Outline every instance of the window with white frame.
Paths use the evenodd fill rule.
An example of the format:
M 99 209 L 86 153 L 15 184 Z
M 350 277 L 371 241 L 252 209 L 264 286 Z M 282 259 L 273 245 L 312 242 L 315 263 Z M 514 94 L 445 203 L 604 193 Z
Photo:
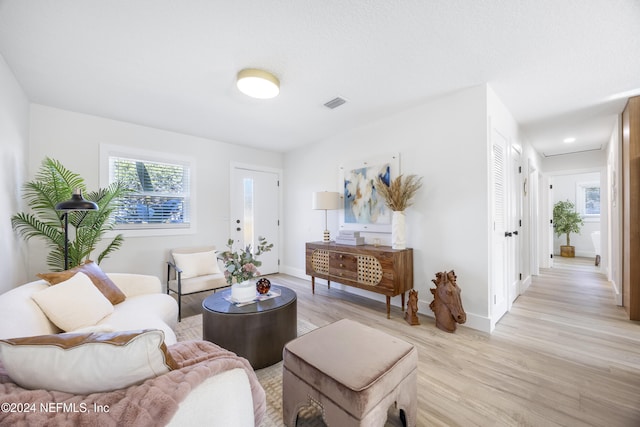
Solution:
M 131 191 L 119 201 L 119 206 L 115 213 L 116 229 L 161 229 L 188 228 L 191 224 L 191 193 L 190 189 L 191 165 L 190 161 L 178 160 L 161 156 L 134 151 L 107 149 L 103 155 L 108 162 L 108 177 L 109 183 L 117 181 L 123 182 Z
M 600 182 L 591 182 L 589 183 L 577 183 L 577 211 L 585 217 L 600 217 Z

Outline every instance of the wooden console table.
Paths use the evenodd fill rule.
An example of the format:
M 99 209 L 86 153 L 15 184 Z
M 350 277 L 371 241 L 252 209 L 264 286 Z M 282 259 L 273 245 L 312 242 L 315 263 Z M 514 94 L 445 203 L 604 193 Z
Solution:
M 306 274 L 311 276 L 312 286 L 312 292 L 315 293 L 315 277 L 327 280 L 329 288 L 331 281 L 385 295 L 386 299 L 387 318 L 390 318 L 390 297 L 401 295 L 402 310 L 404 311 L 405 301 L 405 293 L 413 288 L 413 252 L 411 248 L 399 250 L 395 250 L 387 246 L 362 245 L 358 246 L 342 245 L 331 242 L 308 242 L 306 246 Z

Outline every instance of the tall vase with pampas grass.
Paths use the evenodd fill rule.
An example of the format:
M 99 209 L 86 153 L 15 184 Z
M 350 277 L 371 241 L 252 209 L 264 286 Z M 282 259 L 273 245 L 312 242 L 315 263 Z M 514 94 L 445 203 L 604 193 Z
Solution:
M 401 174 L 388 185 L 379 177 L 376 180 L 376 190 L 384 200 L 387 207 L 392 210 L 392 239 L 392 249 L 406 249 L 406 234 L 405 215 L 404 211 L 413 204 L 413 200 L 417 192 L 422 186 L 422 178 L 415 175 L 409 175 L 405 177 Z

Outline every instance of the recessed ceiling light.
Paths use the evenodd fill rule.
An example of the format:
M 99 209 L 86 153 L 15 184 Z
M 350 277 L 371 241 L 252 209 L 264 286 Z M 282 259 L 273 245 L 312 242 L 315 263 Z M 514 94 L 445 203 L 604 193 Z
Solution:
M 273 98 L 279 94 L 279 80 L 272 74 L 262 70 L 256 69 L 242 69 L 237 76 L 237 88 L 243 93 L 254 98 L 265 99 Z
M 576 138 L 574 137 L 568 137 L 563 140 L 564 143 L 572 143 L 576 141 Z

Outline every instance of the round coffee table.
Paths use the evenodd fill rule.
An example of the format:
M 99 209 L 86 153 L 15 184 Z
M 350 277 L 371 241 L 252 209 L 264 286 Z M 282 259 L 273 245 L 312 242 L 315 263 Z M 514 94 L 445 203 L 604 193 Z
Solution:
M 214 293 L 205 299 L 202 304 L 203 310 L 203 339 L 214 343 L 247 359 L 254 369 L 260 369 L 274 364 L 282 360 L 282 353 L 285 343 L 297 337 L 297 297 L 295 292 L 285 287 L 272 285 L 272 289 L 279 290 L 282 295 L 262 301 L 240 306 L 230 303 L 227 299 L 230 295 L 231 290 L 225 290 Z

